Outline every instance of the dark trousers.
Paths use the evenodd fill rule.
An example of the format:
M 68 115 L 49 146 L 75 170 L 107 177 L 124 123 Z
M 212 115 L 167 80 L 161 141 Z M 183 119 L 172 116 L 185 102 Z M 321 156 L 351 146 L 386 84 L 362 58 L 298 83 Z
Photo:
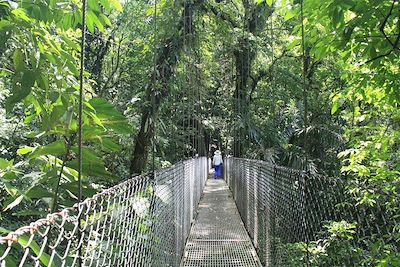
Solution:
M 220 176 L 221 178 L 221 174 L 222 164 L 218 165 L 214 165 L 214 176 L 219 178 Z

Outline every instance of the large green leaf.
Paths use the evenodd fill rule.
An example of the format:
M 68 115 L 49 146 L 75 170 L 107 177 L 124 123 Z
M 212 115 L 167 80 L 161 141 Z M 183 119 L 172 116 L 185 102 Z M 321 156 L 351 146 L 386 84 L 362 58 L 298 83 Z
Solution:
M 9 160 L 2 158 L 0 158 L 0 170 L 3 170 L 13 165 L 14 160 Z
M 14 71 L 17 72 L 23 72 L 21 71 L 25 70 L 24 55 L 22 50 L 20 49 L 16 49 L 13 54 L 13 61 Z
M 21 81 L 20 79 L 19 81 L 16 77 L 14 78 L 12 95 L 8 98 L 6 102 L 6 106 L 7 110 L 10 110 L 13 106 L 15 104 L 19 102 L 29 95 L 35 82 L 35 73 L 32 71 L 27 70 L 22 73 Z
M 92 25 L 91 26 L 92 30 L 94 28 L 93 25 L 96 25 L 99 31 L 102 32 L 104 31 L 104 26 L 101 22 L 97 16 L 93 11 L 89 10 L 87 13 L 88 27 L 89 29 L 89 20 Z
M 87 147 L 83 147 L 82 150 L 82 159 L 83 163 L 88 164 L 94 163 L 99 164 L 103 164 L 103 160 L 100 158 L 96 152 L 96 151 L 91 148 Z M 78 152 L 78 147 L 75 146 L 70 149 L 73 151 L 77 154 Z
M 119 152 L 121 150 L 121 146 L 118 143 L 114 142 L 114 140 L 110 138 L 101 138 L 100 142 L 103 148 L 108 151 L 113 152 Z
M 39 261 L 45 266 L 53 266 L 55 267 L 54 260 L 51 265 L 50 263 L 50 259 L 51 259 L 50 255 L 49 255 L 43 251 L 42 250 L 40 246 L 38 245 L 36 241 L 32 240 L 30 242 L 30 238 L 28 236 L 24 235 L 18 237 L 18 243 L 25 247 L 27 246 L 33 251 L 36 256 L 39 256 L 40 254 Z
M 105 129 L 101 127 L 92 125 L 85 125 L 83 128 L 83 139 L 86 140 L 97 140 L 107 133 Z
M 89 161 L 85 161 L 82 165 L 82 174 L 87 176 L 98 177 L 106 178 L 111 179 L 115 179 L 116 177 L 106 170 L 105 166 L 101 162 Z M 78 164 L 77 160 L 73 160 L 69 162 L 68 161 L 67 166 L 73 169 L 78 170 Z
M 95 116 L 96 114 L 96 119 L 100 120 L 101 125 L 109 129 L 111 129 L 117 133 L 123 134 L 127 134 L 131 133 L 131 129 L 125 116 L 115 109 L 115 107 L 104 99 L 100 98 L 92 98 L 88 104 L 96 111 Z
M 111 2 L 112 7 L 113 7 L 118 11 L 122 11 L 123 9 L 121 4 L 120 1 L 116 0 L 109 0 L 110 4 Z
M 21 147 L 23 148 L 19 148 L 17 151 L 17 154 L 20 155 L 24 155 L 30 153 L 35 149 L 31 147 Z
M 55 196 L 50 191 L 40 186 L 38 186 L 36 187 L 30 188 L 26 193 L 25 191 L 25 195 L 27 198 L 34 199 L 49 198 Z
M 86 18 L 86 25 L 88 30 L 92 33 L 94 33 L 94 20 L 93 16 L 94 18 L 93 12 L 91 13 L 88 12 Z
M 103 159 L 99 157 L 97 152 L 94 150 L 88 147 L 83 147 L 82 152 L 82 166 L 83 174 L 89 176 L 109 178 L 113 179 L 116 177 L 115 176 L 108 172 L 105 168 Z M 67 166 L 76 170 L 78 170 L 78 167 L 77 160 L 72 160 L 71 162 L 67 163 Z M 75 152 L 77 154 L 79 149 L 75 146 L 70 149 Z
M 29 159 L 33 159 L 39 157 L 43 155 L 49 155 L 58 156 L 65 155 L 67 150 L 65 142 L 62 140 L 58 140 L 54 142 L 44 146 L 40 146 L 36 147 L 34 151 L 30 154 Z
M 64 183 L 61 186 L 62 188 L 72 192 L 70 193 L 76 196 L 76 192 L 78 192 L 78 185 L 74 180 L 73 184 L 72 182 Z M 92 188 L 85 184 L 83 184 L 82 187 L 82 194 L 86 197 L 90 197 L 97 193 L 98 191 Z
M 18 197 L 13 198 L 13 200 L 8 203 L 3 210 L 4 211 L 10 210 L 14 208 L 15 207 L 20 204 L 24 197 L 23 195 L 19 195 Z

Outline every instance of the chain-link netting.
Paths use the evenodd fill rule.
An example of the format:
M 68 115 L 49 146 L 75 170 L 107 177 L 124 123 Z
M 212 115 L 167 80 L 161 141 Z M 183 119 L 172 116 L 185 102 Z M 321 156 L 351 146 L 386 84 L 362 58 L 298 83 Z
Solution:
M 206 158 L 201 157 L 178 163 L 169 168 L 156 172 L 154 180 L 151 176 L 137 176 L 102 192 L 72 207 L 53 214 L 10 233 L 4 237 L 0 237 L 0 266 L 142 266 L 178 266 L 181 259 L 187 237 L 204 187 L 208 172 Z
M 376 257 L 381 256 L 377 252 L 386 247 L 387 255 L 399 250 L 399 243 L 395 233 L 391 233 L 389 227 L 385 227 L 385 222 L 396 226 L 396 222 L 388 222 L 389 218 L 396 217 L 385 212 L 383 208 L 378 206 L 374 208 L 356 206 L 351 202 L 353 197 L 346 188 L 346 181 L 338 178 L 330 178 L 307 174 L 302 172 L 278 166 L 262 161 L 234 158 L 227 158 L 225 162 L 225 178 L 231 190 L 243 221 L 250 236 L 256 248 L 263 266 L 376 266 L 370 264 L 380 260 L 369 257 L 376 251 Z M 386 264 L 381 266 L 397 266 L 388 256 L 381 261 Z

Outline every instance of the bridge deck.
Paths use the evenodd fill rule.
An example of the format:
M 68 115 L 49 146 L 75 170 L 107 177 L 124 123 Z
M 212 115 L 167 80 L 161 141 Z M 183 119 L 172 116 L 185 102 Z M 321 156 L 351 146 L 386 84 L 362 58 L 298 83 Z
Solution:
M 197 219 L 192 227 L 185 250 L 181 265 L 183 267 L 198 267 L 202 266 L 225 267 L 244 267 L 261 266 L 257 256 L 256 252 L 246 231 L 226 182 L 221 179 L 216 180 L 208 179 L 204 191 L 204 195 L 200 202 Z

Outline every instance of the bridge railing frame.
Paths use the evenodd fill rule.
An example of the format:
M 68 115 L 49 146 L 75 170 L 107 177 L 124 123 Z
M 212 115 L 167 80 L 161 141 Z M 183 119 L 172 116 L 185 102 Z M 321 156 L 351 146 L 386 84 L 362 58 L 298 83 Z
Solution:
M 0 238 L 0 266 L 124 266 L 178 266 L 180 262 L 189 233 L 208 174 L 207 157 L 198 157 L 177 163 L 170 167 L 156 172 L 154 178 L 150 175 L 137 176 L 95 195 L 74 206 L 49 215 L 45 218 L 33 222 L 28 226 L 22 227 Z
M 344 199 L 338 199 L 342 194 L 344 187 L 338 180 L 319 176 L 313 176 L 305 172 L 275 165 L 271 163 L 257 160 L 229 157 L 225 157 L 224 177 L 232 193 L 242 219 L 256 249 L 263 266 L 297 266 L 287 253 L 294 244 L 305 247 L 297 249 L 305 255 L 299 257 L 303 261 L 296 264 L 307 266 L 309 254 L 308 244 L 312 241 L 317 239 L 326 222 L 346 217 L 351 218 L 347 210 L 340 210 L 335 206 Z

